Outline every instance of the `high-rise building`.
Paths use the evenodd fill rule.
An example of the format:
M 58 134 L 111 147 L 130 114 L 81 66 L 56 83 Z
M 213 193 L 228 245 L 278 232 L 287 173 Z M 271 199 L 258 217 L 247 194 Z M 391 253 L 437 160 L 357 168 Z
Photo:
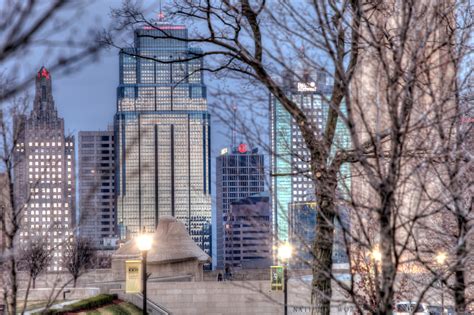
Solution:
M 216 239 L 217 261 L 216 268 L 221 269 L 224 267 L 225 254 L 224 245 L 225 236 L 224 231 L 224 227 L 227 223 L 231 203 L 239 200 L 265 191 L 264 174 L 264 155 L 258 153 L 258 148 L 250 149 L 246 144 L 242 143 L 237 146 L 229 148 L 223 148 L 220 155 L 216 159 Z
M 192 47 L 178 38 L 187 38 L 187 30 L 185 26 L 160 23 L 153 26 L 147 25 L 135 31 L 134 47 L 126 49 L 120 53 L 120 82 L 118 89 L 117 112 L 115 116 L 116 178 L 117 220 L 121 238 L 131 237 L 144 229 L 148 232 L 154 231 L 161 215 L 172 215 L 184 223 L 195 241 L 202 246 L 202 228 L 211 222 L 210 137 L 210 116 L 207 110 L 206 87 L 203 80 L 201 51 Z M 209 242 L 204 241 L 204 249 L 209 252 Z M 158 59 L 164 62 L 157 62 L 151 59 Z
M 289 221 L 288 240 L 297 254 L 291 261 L 292 266 L 300 268 L 306 268 L 312 265 L 314 257 L 313 252 L 313 243 L 315 236 L 317 220 L 316 205 L 314 201 L 312 202 L 292 203 L 289 208 Z M 348 263 L 348 258 L 346 252 L 346 244 L 344 242 L 344 233 L 341 224 L 348 229 L 349 221 L 349 211 L 344 209 L 344 211 L 339 211 L 339 220 L 335 220 L 335 231 L 332 256 L 333 263 Z
M 299 204 L 315 201 L 314 186 L 310 170 L 309 162 L 310 156 L 299 128 L 291 116 L 273 95 L 270 100 L 270 135 L 272 152 L 271 157 L 271 170 L 272 174 L 271 181 L 271 188 L 274 232 L 277 240 L 284 241 L 288 240 L 288 224 L 290 208 L 293 204 Z M 302 76 L 303 82 L 297 82 L 291 74 L 287 74 L 285 78 L 285 89 L 290 98 L 295 102 L 322 134 L 326 123 L 329 105 L 325 100 L 330 97 L 331 87 L 324 73 L 318 72 L 314 75 L 306 73 Z M 338 120 L 336 130 L 336 136 L 333 148 L 348 148 L 351 141 L 347 130 L 342 122 Z M 348 165 L 342 165 L 341 174 L 349 174 Z M 348 175 L 343 181 L 348 181 Z
M 230 203 L 230 208 L 226 216 L 225 231 L 225 242 L 224 240 L 225 253 L 224 266 L 237 267 L 247 269 L 268 268 L 272 262 L 272 223 L 271 216 L 270 199 L 267 194 L 260 194 L 241 199 Z
M 89 238 L 93 243 L 95 247 L 103 249 L 110 248 L 114 244 L 109 244 L 109 240 L 116 236 L 115 227 L 115 194 L 114 190 L 115 174 L 114 135 L 113 130 L 105 131 L 81 131 L 78 135 L 79 192 L 79 220 L 78 224 L 81 236 Z
M 64 120 L 58 116 L 52 93 L 52 77 L 46 68 L 42 67 L 36 76 L 36 90 L 33 108 L 29 116 L 23 115 L 15 117 L 14 133 L 17 137 L 14 155 L 15 164 L 14 171 L 14 195 L 16 199 L 17 211 L 23 211 L 22 224 L 20 234 L 20 242 L 25 242 L 34 237 L 43 237 L 55 250 L 53 260 L 50 270 L 61 270 L 62 243 L 67 237 L 71 236 L 75 222 L 75 148 L 73 136 L 65 136 L 64 127 Z

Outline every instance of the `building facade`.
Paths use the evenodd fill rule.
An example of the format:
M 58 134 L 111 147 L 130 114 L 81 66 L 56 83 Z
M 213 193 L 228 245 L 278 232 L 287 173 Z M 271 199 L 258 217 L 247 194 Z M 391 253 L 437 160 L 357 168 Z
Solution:
M 316 235 L 316 231 L 315 227 L 317 223 L 316 203 L 314 202 L 308 202 L 292 203 L 289 208 L 289 218 L 288 241 L 292 246 L 295 254 L 291 261 L 291 266 L 299 268 L 307 268 L 313 264 L 314 255 L 313 254 L 313 242 Z M 347 245 L 344 239 L 344 235 L 342 227 L 348 228 L 350 223 L 349 212 L 346 208 L 344 211 L 339 211 L 339 220 L 335 220 L 335 231 L 332 256 L 333 263 L 348 263 L 348 258 L 346 253 Z
M 81 236 L 89 238 L 93 243 L 96 248 L 104 249 L 116 247 L 109 241 L 114 239 L 116 235 L 115 226 L 115 165 L 114 142 L 114 133 L 112 129 L 105 131 L 79 131 L 78 138 L 79 194 L 79 220 L 78 224 Z
M 314 187 L 309 164 L 310 156 L 298 126 L 289 114 L 274 96 L 270 96 L 270 105 L 271 173 L 271 192 L 275 241 L 288 241 L 288 225 L 290 208 L 294 205 L 304 203 L 315 202 Z M 290 98 L 298 105 L 317 128 L 320 133 L 324 131 L 329 106 L 327 101 L 330 97 L 332 87 L 324 73 L 318 72 L 313 75 L 306 73 L 302 76 L 303 82 L 297 82 L 291 74 L 286 74 L 284 87 Z M 342 122 L 338 121 L 336 129 L 336 136 L 333 148 L 348 148 L 350 143 L 349 134 Z M 349 172 L 348 165 L 342 165 L 341 172 L 343 179 L 341 183 L 342 189 L 347 189 L 349 184 Z
M 223 269 L 226 253 L 224 247 L 225 239 L 224 228 L 229 218 L 230 206 L 232 202 L 263 192 L 265 189 L 264 174 L 264 155 L 259 153 L 257 148 L 250 149 L 247 144 L 242 143 L 237 146 L 228 148 L 223 148 L 220 155 L 216 159 L 216 235 L 217 263 L 216 268 Z
M 187 28 L 181 25 L 157 24 L 153 26 L 145 26 L 135 31 L 135 46 L 120 53 L 120 83 L 118 87 L 117 111 L 114 124 L 116 151 L 116 190 L 118 230 L 121 238 L 130 238 L 143 230 L 154 231 L 161 215 L 171 215 L 184 223 L 193 239 L 210 253 L 210 241 L 203 241 L 203 226 L 207 226 L 211 220 L 210 139 L 210 116 L 207 109 L 206 88 L 201 70 L 203 59 L 195 57 L 201 51 L 190 47 L 187 43 L 178 39 L 187 37 Z M 147 57 L 157 59 L 163 62 L 147 59 Z
M 264 194 L 260 194 L 231 202 L 229 211 L 226 217 L 225 230 L 225 240 L 224 244 L 225 250 L 224 266 L 236 267 L 254 269 L 263 268 L 267 268 L 271 265 L 272 259 L 272 216 L 269 196 Z
M 50 246 L 54 248 L 53 260 L 50 270 L 55 271 L 61 270 L 62 244 L 64 240 L 72 235 L 75 224 L 75 145 L 73 136 L 65 136 L 63 119 L 59 117 L 55 105 L 52 92 L 52 77 L 46 68 L 42 67 L 36 76 L 36 88 L 33 108 L 29 116 L 23 115 L 15 117 L 14 133 L 17 137 L 17 142 L 14 154 L 14 195 L 16 199 L 17 210 L 23 213 L 19 242 L 24 243 L 33 238 L 38 237 L 45 238 Z

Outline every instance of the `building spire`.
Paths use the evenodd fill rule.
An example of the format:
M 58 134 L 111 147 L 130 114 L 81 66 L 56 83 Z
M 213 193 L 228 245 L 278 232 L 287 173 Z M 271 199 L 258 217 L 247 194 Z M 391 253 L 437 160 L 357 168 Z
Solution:
M 231 150 L 233 150 L 236 145 L 236 140 L 237 132 L 236 128 L 237 118 L 236 113 L 237 115 L 237 106 L 233 105 L 232 107 L 233 115 L 233 120 L 232 133 L 231 146 Z
M 50 73 L 46 67 L 42 66 L 37 73 L 36 77 L 35 96 L 33 108 L 31 115 L 32 118 L 36 120 L 47 121 L 57 118 L 57 112 L 55 107 L 53 98 L 52 93 L 52 78 Z

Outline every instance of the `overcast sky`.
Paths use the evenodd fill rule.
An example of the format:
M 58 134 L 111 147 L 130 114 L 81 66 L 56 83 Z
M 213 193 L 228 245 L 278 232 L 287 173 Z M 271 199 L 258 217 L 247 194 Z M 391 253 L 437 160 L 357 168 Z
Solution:
M 119 71 L 118 50 L 110 49 L 103 52 L 100 59 L 96 62 L 85 65 L 73 73 L 67 74 L 58 74 L 52 73 L 53 81 L 53 93 L 59 113 L 65 120 L 66 132 L 77 135 L 78 130 L 105 130 L 109 124 L 112 124 L 116 108 L 116 89 L 119 82 Z M 96 24 L 98 28 L 106 24 L 110 18 L 110 9 L 121 5 L 121 0 L 107 0 L 105 1 L 96 1 L 86 8 L 86 12 L 75 23 L 89 27 Z M 217 152 L 227 141 L 221 141 L 222 135 L 227 133 L 227 128 L 223 128 L 215 122 L 213 126 L 213 132 L 216 136 L 213 142 L 213 151 Z M 210 83 L 210 78 L 206 76 L 206 84 Z M 43 64 L 40 59 L 37 64 Z

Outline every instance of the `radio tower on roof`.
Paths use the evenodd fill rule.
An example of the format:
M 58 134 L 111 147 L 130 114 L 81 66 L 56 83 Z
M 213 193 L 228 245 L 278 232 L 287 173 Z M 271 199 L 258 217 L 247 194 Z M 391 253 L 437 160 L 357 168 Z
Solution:
M 162 0 L 160 0 L 159 3 L 159 7 L 158 22 L 164 22 L 165 16 L 162 9 Z

